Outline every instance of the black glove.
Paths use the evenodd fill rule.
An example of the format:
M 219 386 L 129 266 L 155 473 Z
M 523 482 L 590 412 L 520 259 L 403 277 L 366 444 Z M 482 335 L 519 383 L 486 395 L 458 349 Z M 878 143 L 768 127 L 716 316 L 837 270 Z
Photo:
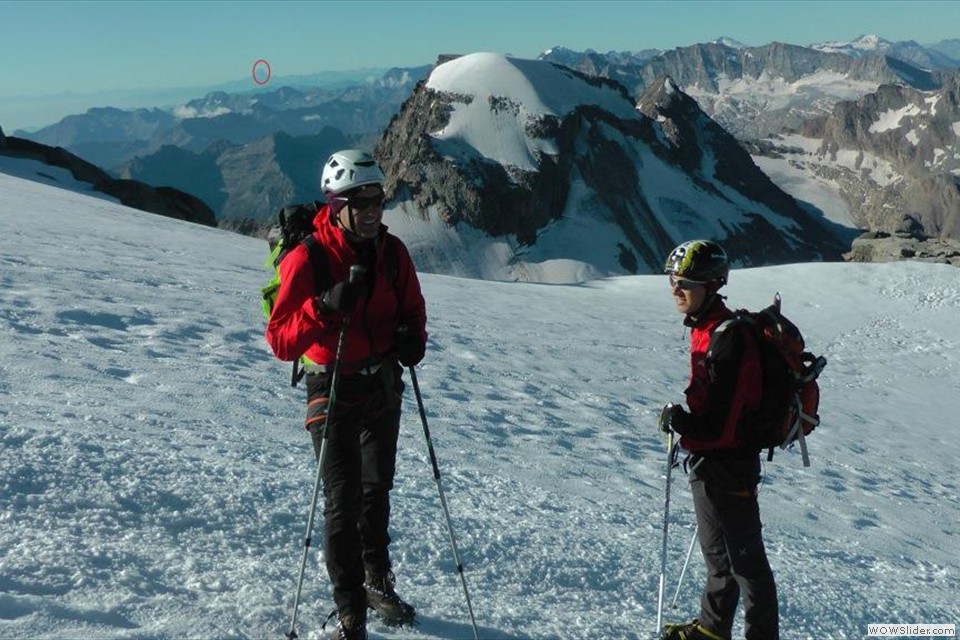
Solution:
M 350 313 L 355 309 L 356 305 L 364 286 L 365 286 L 361 278 L 356 282 L 344 281 L 338 282 L 322 294 L 316 298 L 316 305 L 319 311 L 333 312 L 337 311 L 345 313 Z
M 406 367 L 414 366 L 421 362 L 425 354 L 425 344 L 418 336 L 404 330 L 396 332 L 396 349 L 400 363 Z
M 676 431 L 676 425 L 681 416 L 686 413 L 681 405 L 669 403 L 662 408 L 659 420 L 659 430 L 667 434 L 671 431 Z

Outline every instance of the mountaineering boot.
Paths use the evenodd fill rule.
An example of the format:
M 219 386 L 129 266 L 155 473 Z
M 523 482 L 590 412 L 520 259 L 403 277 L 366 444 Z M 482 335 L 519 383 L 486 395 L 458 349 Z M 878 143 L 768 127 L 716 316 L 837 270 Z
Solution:
M 337 617 L 337 623 L 329 637 L 329 640 L 367 640 L 366 621 L 365 610 L 360 614 L 355 614 L 351 612 L 341 612 L 334 610 L 328 617 L 322 628 L 326 629 L 326 625 L 333 617 Z
M 668 623 L 664 625 L 661 640 L 730 640 L 722 636 L 711 631 L 699 623 L 695 618 L 692 622 L 686 623 Z
M 400 625 L 414 624 L 416 612 L 414 608 L 398 596 L 394 588 L 396 580 L 392 571 L 378 572 L 367 570 L 364 585 L 366 591 L 368 607 L 379 614 L 386 624 Z

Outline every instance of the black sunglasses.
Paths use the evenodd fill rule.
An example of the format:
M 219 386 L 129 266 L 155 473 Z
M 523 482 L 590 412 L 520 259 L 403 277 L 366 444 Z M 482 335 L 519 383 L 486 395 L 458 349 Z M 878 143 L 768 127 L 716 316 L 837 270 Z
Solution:
M 385 194 L 381 192 L 377 195 L 364 197 L 360 196 L 340 197 L 336 199 L 346 202 L 349 207 L 356 211 L 363 211 L 377 207 L 382 207 L 385 202 Z
M 671 289 L 675 289 L 678 288 L 685 291 L 693 290 L 695 287 L 704 285 L 706 282 L 697 281 L 684 278 L 676 278 L 675 276 L 671 275 L 669 279 Z

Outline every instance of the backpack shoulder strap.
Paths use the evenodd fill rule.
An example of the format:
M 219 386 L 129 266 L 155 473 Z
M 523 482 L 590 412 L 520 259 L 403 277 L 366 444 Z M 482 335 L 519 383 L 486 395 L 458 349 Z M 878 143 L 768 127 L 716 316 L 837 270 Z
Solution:
M 305 245 L 308 254 L 308 258 L 314 274 L 315 290 L 318 294 L 326 290 L 331 285 L 330 281 L 329 266 L 325 250 L 313 234 L 309 234 L 301 242 Z
M 384 242 L 384 258 L 386 266 L 386 273 L 387 279 L 392 289 L 396 292 L 398 286 L 400 265 L 399 252 L 396 245 L 398 240 L 390 235 L 386 235 Z
M 707 370 L 711 380 L 716 379 L 716 370 L 715 366 L 719 353 L 728 354 L 732 352 L 740 352 L 741 346 L 732 346 L 730 341 L 739 338 L 740 342 L 752 339 L 759 344 L 759 340 L 757 336 L 757 322 L 746 309 L 737 309 L 733 316 L 721 322 L 712 330 L 705 358 Z
M 318 296 L 330 286 L 329 266 L 325 250 L 312 233 L 306 236 L 301 242 L 307 249 L 308 259 L 314 274 L 314 290 Z M 303 378 L 305 371 L 300 365 L 301 359 L 293 360 L 291 378 L 291 386 L 296 387 L 299 381 Z
M 329 265 L 325 250 L 312 233 L 304 238 L 301 242 L 306 246 L 309 260 L 313 269 L 316 289 L 318 293 L 327 289 L 331 284 L 330 280 Z M 396 246 L 396 240 L 387 235 L 384 245 L 384 258 L 386 262 L 386 275 L 392 289 L 396 289 L 399 278 L 399 253 Z
M 728 330 L 732 327 L 741 327 L 750 333 L 755 332 L 757 325 L 756 320 L 751 316 L 750 312 L 744 309 L 739 309 L 734 312 L 733 316 L 721 322 L 711 331 L 709 352 L 713 350 L 713 346 L 717 340 L 726 335 L 732 335 Z

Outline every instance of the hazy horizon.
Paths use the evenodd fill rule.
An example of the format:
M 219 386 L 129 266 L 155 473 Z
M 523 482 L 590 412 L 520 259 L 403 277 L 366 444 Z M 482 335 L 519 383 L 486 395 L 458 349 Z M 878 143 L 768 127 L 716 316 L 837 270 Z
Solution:
M 933 44 L 958 37 L 954 24 L 960 24 L 960 3 L 926 2 L 635 2 L 577 1 L 511 2 L 433 1 L 325 3 L 311 2 L 136 2 L 0 2 L 11 27 L 0 42 L 0 56 L 10 63 L 0 87 L 0 125 L 8 135 L 18 129 L 36 129 L 92 107 L 159 107 L 201 97 L 212 88 L 234 84 L 256 90 L 252 69 L 259 59 L 269 61 L 272 77 L 265 88 L 275 88 L 281 79 L 321 72 L 420 66 L 434 63 L 440 54 L 490 51 L 529 59 L 554 46 L 603 52 L 669 49 L 728 37 L 754 47 L 777 41 L 803 45 L 832 41 L 850 41 L 868 33 L 890 40 Z M 453 22 L 447 18 L 451 9 L 461 18 Z M 44 55 L 26 55 L 42 46 Z

